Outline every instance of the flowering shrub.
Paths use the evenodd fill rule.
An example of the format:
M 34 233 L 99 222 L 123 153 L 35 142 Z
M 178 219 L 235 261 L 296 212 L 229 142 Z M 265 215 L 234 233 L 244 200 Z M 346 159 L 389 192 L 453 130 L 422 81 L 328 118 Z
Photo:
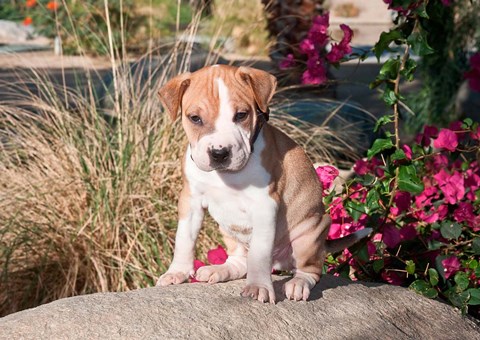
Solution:
M 38 32 L 50 38 L 60 37 L 62 43 L 63 51 L 68 54 L 79 54 L 86 53 L 103 55 L 109 53 L 108 41 L 107 15 L 113 40 L 120 42 L 123 33 L 129 48 L 133 48 L 140 36 L 141 26 L 146 22 L 145 16 L 135 12 L 136 6 L 135 1 L 127 0 L 122 2 L 98 0 L 92 1 L 75 1 L 69 0 L 65 1 L 41 0 L 27 0 L 15 2 L 9 6 L 12 12 L 11 17 L 23 17 L 23 25 L 33 25 Z
M 375 231 L 373 238 L 360 247 L 354 256 L 347 250 L 335 257 L 329 256 L 327 271 L 357 279 L 383 281 L 393 284 L 408 286 L 429 298 L 442 297 L 464 310 L 469 306 L 472 313 L 477 313 L 480 302 L 480 168 L 478 160 L 480 153 L 480 128 L 478 123 L 468 121 L 452 123 L 449 128 L 443 129 L 428 126 L 417 136 L 413 145 L 404 145 L 401 149 L 381 158 L 374 156 L 356 163 L 354 169 L 357 176 L 347 187 L 342 195 L 336 198 L 333 193 L 325 196 L 333 222 L 328 238 L 338 238 L 368 226 Z M 330 169 L 318 168 L 320 181 L 324 172 L 331 173 Z M 397 168 L 399 169 L 398 186 L 393 185 Z
M 299 48 L 299 53 L 307 56 L 306 71 L 303 72 L 302 79 L 302 84 L 324 84 L 327 80 L 327 73 L 326 64 L 328 63 L 336 65 L 348 54 L 352 51 L 350 44 L 353 36 L 353 32 L 349 26 L 342 24 L 340 27 L 344 34 L 342 40 L 338 43 L 331 43 L 328 30 L 329 26 L 329 12 L 325 13 L 327 14 L 316 16 L 313 20 L 312 26 L 308 32 L 307 37 L 301 41 Z M 279 65 L 281 69 L 288 69 L 296 66 L 295 58 L 293 54 L 288 54 L 286 58 Z M 327 53 L 327 46 L 331 49 Z

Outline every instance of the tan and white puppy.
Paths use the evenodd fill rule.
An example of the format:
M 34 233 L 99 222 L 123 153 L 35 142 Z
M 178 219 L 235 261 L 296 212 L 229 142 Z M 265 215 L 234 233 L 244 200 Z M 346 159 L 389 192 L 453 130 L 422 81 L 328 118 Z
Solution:
M 296 300 L 307 300 L 311 290 L 320 279 L 323 263 L 327 252 L 343 248 L 357 240 L 362 234 L 343 239 L 330 247 L 326 239 L 331 222 L 322 205 L 322 189 L 312 164 L 302 149 L 282 132 L 265 122 L 268 118 L 268 105 L 276 87 L 276 78 L 263 71 L 251 68 L 214 65 L 195 72 L 182 74 L 172 79 L 160 89 L 159 94 L 162 103 L 174 121 L 181 110 L 181 120 L 189 142 L 183 162 L 183 187 L 179 201 L 179 220 L 173 260 L 167 272 L 159 278 L 157 285 L 163 286 L 185 282 L 193 274 L 197 280 L 211 283 L 246 278 L 247 283 L 241 294 L 265 302 L 276 302 L 271 279 L 271 269 L 292 271 L 295 276 L 284 285 L 286 298 Z M 202 222 L 206 208 L 219 225 L 227 248 L 228 258 L 225 264 L 201 267 L 195 274 L 193 267 L 195 244 Z

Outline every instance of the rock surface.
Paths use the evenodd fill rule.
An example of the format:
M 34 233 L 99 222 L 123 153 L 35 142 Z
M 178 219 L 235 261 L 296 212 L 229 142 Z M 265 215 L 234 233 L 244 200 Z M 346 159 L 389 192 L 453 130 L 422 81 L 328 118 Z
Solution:
M 424 298 L 407 289 L 387 285 L 357 284 L 327 275 L 322 278 L 321 283 L 312 291 L 311 302 L 296 302 L 285 300 L 281 294 L 281 288 L 287 277 L 276 277 L 274 283 L 279 301 L 276 305 L 264 304 L 239 297 L 239 292 L 244 284 L 243 280 L 215 285 L 195 284 L 146 289 L 122 293 L 101 293 L 64 299 L 32 309 L 13 314 L 0 319 L 0 339 L 309 339 L 480 339 L 480 328 L 471 320 L 463 317 L 450 306 Z

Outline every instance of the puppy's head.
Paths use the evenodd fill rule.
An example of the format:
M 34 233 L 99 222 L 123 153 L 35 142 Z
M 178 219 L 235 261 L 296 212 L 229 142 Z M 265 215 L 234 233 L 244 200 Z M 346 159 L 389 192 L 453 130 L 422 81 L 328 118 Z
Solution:
M 237 171 L 243 168 L 247 163 L 251 153 L 251 142 L 257 122 L 257 108 L 267 115 L 268 109 L 268 104 L 273 95 L 276 85 L 275 77 L 266 72 L 248 67 L 235 67 L 223 65 L 209 66 L 193 73 L 184 73 L 168 81 L 159 91 L 160 100 L 168 113 L 174 121 L 180 111 L 183 126 L 191 147 L 192 159 L 199 168 L 204 171 L 220 170 L 225 171 Z

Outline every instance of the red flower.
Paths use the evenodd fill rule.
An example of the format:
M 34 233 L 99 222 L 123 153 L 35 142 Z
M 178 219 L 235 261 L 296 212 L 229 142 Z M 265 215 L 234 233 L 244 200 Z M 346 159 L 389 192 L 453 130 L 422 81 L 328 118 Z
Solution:
M 332 166 L 327 165 L 325 166 L 319 166 L 316 170 L 317 175 L 319 178 L 322 184 L 323 190 L 329 189 L 333 183 L 335 179 L 339 174 L 339 172 L 336 168 Z
M 223 264 L 227 260 L 228 256 L 225 250 L 222 246 L 218 245 L 219 246 L 215 249 L 208 250 L 207 257 L 208 260 L 211 265 L 218 265 Z
M 195 259 L 194 262 L 194 270 L 195 272 L 201 267 L 205 266 L 205 262 L 204 264 L 202 261 Z M 193 276 L 189 278 L 191 283 L 199 282 L 200 281 L 196 280 L 195 276 Z
M 33 20 L 29 15 L 28 17 L 26 17 L 23 21 L 23 25 L 28 26 L 32 24 Z
M 328 12 L 321 16 L 317 16 L 313 19 L 313 23 L 308 33 L 307 37 L 315 46 L 315 47 L 319 49 L 325 46 L 327 42 L 329 37 L 327 33 L 329 25 L 329 14 Z
M 435 148 L 444 149 L 454 152 L 455 151 L 457 146 L 458 146 L 458 139 L 456 133 L 449 129 L 442 129 L 439 134 L 437 139 L 434 140 L 434 144 L 433 144 Z
M 401 239 L 400 230 L 395 226 L 391 224 L 387 224 L 384 226 L 383 233 L 383 241 L 387 246 L 389 248 L 393 248 L 397 246 L 401 241 Z
M 473 220 L 475 216 L 473 212 L 473 205 L 467 202 L 460 202 L 454 212 L 454 217 L 457 222 L 461 222 Z
M 464 197 L 465 193 L 464 179 L 462 174 L 456 171 L 451 175 L 447 173 L 444 169 L 441 169 L 440 172 L 433 176 L 439 185 L 440 188 L 444 195 L 447 202 L 451 204 L 455 204 L 459 201 Z
M 27 8 L 30 8 L 35 6 L 37 2 L 36 0 L 26 0 L 26 3 L 25 4 Z
M 326 58 L 329 62 L 334 63 L 338 62 L 347 54 L 351 53 L 352 49 L 350 45 L 353 36 L 353 32 L 348 25 L 343 24 L 339 26 L 343 30 L 344 35 L 341 41 L 337 44 L 333 44 L 332 49 L 327 55 Z
M 412 198 L 410 193 L 406 192 L 398 191 L 400 192 L 397 192 L 394 198 L 394 201 L 398 209 L 398 213 L 400 213 L 409 209 L 411 205 L 411 198 Z
M 416 135 L 415 142 L 420 145 L 426 147 L 430 146 L 432 137 L 436 137 L 438 133 L 438 129 L 434 126 L 426 126 L 425 125 L 423 134 Z
M 295 62 L 293 54 L 288 54 L 286 58 L 281 61 L 279 65 L 280 69 L 286 69 L 291 68 L 295 66 Z
M 46 8 L 52 11 L 54 11 L 58 9 L 59 5 L 60 4 L 56 1 L 51 1 L 47 3 Z
M 470 64 L 471 68 L 468 72 L 464 73 L 464 77 L 469 81 L 470 88 L 475 91 L 480 92 L 480 52 L 478 52 L 471 56 L 470 60 Z
M 322 60 L 317 55 L 310 58 L 307 62 L 307 70 L 303 73 L 302 78 L 302 84 L 308 84 L 319 85 L 325 83 L 327 80 L 326 69 Z
M 456 256 L 452 256 L 450 257 L 445 259 L 441 261 L 442 264 L 444 268 L 444 274 L 446 279 L 447 279 L 457 272 L 460 268 L 460 262 Z

